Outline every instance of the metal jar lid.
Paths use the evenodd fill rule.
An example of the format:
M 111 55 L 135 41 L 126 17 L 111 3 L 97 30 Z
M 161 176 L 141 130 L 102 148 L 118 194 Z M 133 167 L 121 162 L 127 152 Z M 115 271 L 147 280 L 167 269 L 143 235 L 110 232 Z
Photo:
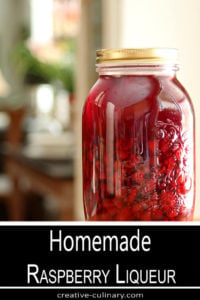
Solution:
M 178 50 L 174 48 L 120 48 L 118 49 L 101 49 L 96 51 L 96 60 L 97 64 L 108 63 L 138 63 L 136 64 L 143 63 L 177 63 L 178 57 Z

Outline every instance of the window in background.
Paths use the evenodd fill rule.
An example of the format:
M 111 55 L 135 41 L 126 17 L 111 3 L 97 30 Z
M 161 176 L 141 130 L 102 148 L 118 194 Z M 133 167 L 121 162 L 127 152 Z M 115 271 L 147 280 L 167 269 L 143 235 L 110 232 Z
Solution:
M 36 0 L 31 0 L 31 38 L 32 42 L 40 45 L 41 44 L 45 44 L 49 42 L 53 39 L 53 0 L 42 0 L 44 1 Z
M 38 116 L 55 118 L 59 122 L 64 130 L 69 129 L 72 123 L 71 116 L 71 109 L 74 92 L 74 77 L 75 63 L 76 41 L 79 27 L 80 11 L 80 0 L 31 0 L 31 33 L 27 44 L 36 63 L 32 69 L 30 69 L 29 79 L 34 77 L 37 85 L 34 84 L 31 89 L 31 108 L 33 115 Z
M 80 5 L 79 0 L 54 0 L 53 5 L 53 32 L 54 38 L 59 38 L 72 37 L 72 38 L 77 36 L 78 32 L 78 25 L 80 17 Z

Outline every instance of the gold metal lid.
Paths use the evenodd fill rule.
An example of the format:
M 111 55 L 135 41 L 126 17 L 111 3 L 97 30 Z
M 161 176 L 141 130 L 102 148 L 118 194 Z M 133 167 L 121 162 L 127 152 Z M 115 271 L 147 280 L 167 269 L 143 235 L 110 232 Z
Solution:
M 128 62 L 137 63 L 171 63 L 177 63 L 178 57 L 178 50 L 174 48 L 124 48 L 118 49 L 101 49 L 96 51 L 96 60 L 97 64 L 108 63 L 130 63 Z

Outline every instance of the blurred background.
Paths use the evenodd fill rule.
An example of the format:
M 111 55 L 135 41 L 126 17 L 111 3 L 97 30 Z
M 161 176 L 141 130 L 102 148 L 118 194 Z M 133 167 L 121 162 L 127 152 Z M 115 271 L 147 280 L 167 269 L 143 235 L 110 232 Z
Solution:
M 86 0 L 0 0 L 0 156 L 0 220 L 83 220 L 82 185 L 81 130 L 82 107 L 90 89 L 98 77 L 95 71 L 95 51 L 100 48 L 139 47 L 174 47 L 179 49 L 180 57 L 180 71 L 176 74 L 191 96 L 195 108 L 196 118 L 196 154 L 197 190 L 196 196 L 195 219 L 200 219 L 200 188 L 198 184 L 200 172 L 200 138 L 199 123 L 200 107 L 199 103 L 200 95 L 199 87 L 200 77 L 200 0 L 192 0 Z

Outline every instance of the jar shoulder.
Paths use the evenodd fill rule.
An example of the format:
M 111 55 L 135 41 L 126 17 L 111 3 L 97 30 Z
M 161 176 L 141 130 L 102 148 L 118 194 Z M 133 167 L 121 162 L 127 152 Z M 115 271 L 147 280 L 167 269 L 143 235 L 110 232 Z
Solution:
M 192 110 L 194 110 L 192 101 L 190 96 L 187 90 L 179 80 L 176 77 L 171 81 L 168 83 L 170 84 L 169 89 L 170 93 L 175 96 L 175 98 L 178 102 L 180 101 L 184 101 L 190 106 Z M 167 87 L 166 88 L 167 90 Z
M 108 102 L 112 103 L 115 107 L 117 109 L 128 107 L 142 102 L 148 104 L 153 100 L 157 99 L 161 102 L 170 104 L 171 103 L 176 103 L 181 105 L 183 104 L 187 106 L 194 112 L 192 101 L 187 91 L 184 87 L 176 77 L 172 78 L 163 76 L 158 77 L 154 76 L 121 76 L 117 77 L 107 76 L 101 76 L 97 81 L 91 89 L 85 103 L 85 107 L 88 105 L 97 106 L 102 109 L 106 107 Z

